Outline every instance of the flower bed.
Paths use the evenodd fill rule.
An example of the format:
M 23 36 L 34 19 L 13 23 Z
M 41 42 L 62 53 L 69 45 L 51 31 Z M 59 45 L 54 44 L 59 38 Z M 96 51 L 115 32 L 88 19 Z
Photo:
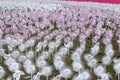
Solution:
M 6 7 L 7 2 L 2 2 L 5 4 L 0 4 L 0 55 L 1 59 L 0 66 L 0 79 L 21 80 L 59 80 L 98 80 L 96 79 L 105 80 L 116 80 L 119 78 L 120 70 L 120 15 L 119 11 L 111 9 L 106 9 L 91 7 L 67 4 L 60 3 L 60 4 L 55 3 L 51 4 L 45 3 L 46 4 L 40 3 L 31 3 L 33 2 L 19 4 L 15 2 L 16 3 L 10 3 Z M 38 4 L 42 4 L 39 7 Z

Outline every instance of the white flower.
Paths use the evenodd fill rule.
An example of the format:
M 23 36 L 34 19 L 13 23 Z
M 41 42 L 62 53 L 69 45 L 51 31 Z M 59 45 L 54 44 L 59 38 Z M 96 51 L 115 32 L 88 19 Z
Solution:
M 5 65 L 9 66 L 13 63 L 17 61 L 11 57 L 7 58 L 6 57 L 4 64 L 5 62 Z
M 82 47 L 78 47 L 75 51 L 76 52 L 81 56 L 83 53 L 85 49 L 84 47 L 80 48 Z
M 55 48 L 55 42 L 49 42 L 48 45 L 49 49 L 51 47 Z
M 30 43 L 30 47 L 33 47 L 35 43 L 35 40 L 31 39 L 29 40 L 31 44 Z
M 12 72 L 14 72 L 20 69 L 20 65 L 18 63 L 14 62 L 12 62 L 12 64 L 8 66 L 9 70 Z
M 45 68 L 43 67 L 47 66 L 47 62 L 43 60 L 37 60 L 36 63 L 39 68 Z
M 0 51 L 0 56 L 4 56 L 3 55 L 5 52 L 5 50 L 1 48 Z
M 20 53 L 20 52 L 16 50 L 11 53 L 13 58 L 15 58 L 15 59 L 19 57 Z
M 52 73 L 52 67 L 48 66 L 44 67 L 41 71 L 42 75 L 46 76 L 50 76 Z
M 114 58 L 113 61 L 115 63 L 120 63 L 120 59 Z
M 84 68 L 84 66 L 79 62 L 74 62 L 72 63 L 73 71 L 78 72 L 82 71 Z
M 90 53 L 94 56 L 98 54 L 100 48 L 99 47 L 99 43 L 96 43 L 95 46 L 92 47 Z
M 3 39 L 1 39 L 0 42 L 0 47 L 1 47 L 6 44 L 6 41 Z
M 34 51 L 29 51 L 26 53 L 26 57 L 29 59 L 33 59 L 35 54 L 34 55 Z
M 97 59 L 93 59 L 89 61 L 88 64 L 89 67 L 92 68 L 96 67 L 97 63 Z
M 61 42 L 60 40 L 56 40 L 55 45 L 56 49 L 57 48 L 60 46 Z
M 119 63 L 115 63 L 113 66 L 113 70 L 114 69 L 116 73 L 120 73 L 120 61 Z
M 99 77 L 100 76 L 101 76 L 105 71 L 104 67 L 102 65 L 98 65 L 100 66 L 95 67 L 93 71 L 94 71 L 95 75 Z
M 60 50 L 60 52 L 64 53 L 66 55 L 68 51 L 68 49 L 64 47 L 61 47 Z
M 71 69 L 67 68 L 66 68 L 62 69 L 62 70 L 60 74 L 63 78 L 67 78 L 66 79 L 71 77 L 72 76 L 72 72 Z
M 40 55 L 37 59 L 36 61 L 40 61 L 45 60 L 44 56 L 42 56 Z
M 102 61 L 103 64 L 105 65 L 109 65 L 112 61 L 112 59 L 108 56 L 103 56 Z
M 75 61 L 80 61 L 80 55 L 76 52 L 74 52 L 71 56 L 72 60 Z
M 0 79 L 4 79 L 3 78 L 6 74 L 6 72 L 2 66 L 0 66 Z
M 48 66 L 47 66 L 43 68 L 41 72 L 42 74 L 43 75 L 47 77 L 47 80 L 48 80 L 48 75 L 49 77 L 52 73 L 52 67 Z
M 46 48 L 48 43 L 45 39 L 42 43 L 44 49 L 45 48 Z
M 20 44 L 18 47 L 20 51 L 25 51 L 26 47 L 24 44 Z
M 18 61 L 21 62 L 25 61 L 27 58 L 26 56 L 22 55 L 21 54 L 18 58 Z
M 62 58 L 66 55 L 64 53 L 59 51 L 60 52 L 56 52 L 55 56 L 60 56 Z
M 7 46 L 9 51 L 12 51 L 14 46 L 15 45 L 11 45 L 11 44 Z
M 107 51 L 106 52 L 105 54 L 110 57 L 112 57 L 114 54 L 115 53 L 113 49 L 111 49 Z
M 18 45 L 18 41 L 16 39 L 12 39 L 10 44 L 15 45 L 13 46 L 17 46 Z
M 61 61 L 62 59 L 62 57 L 57 55 L 54 56 L 54 61 Z
M 84 55 L 85 60 L 88 62 L 92 60 L 94 58 L 93 55 L 89 54 L 85 54 L 87 55 Z
M 82 41 L 82 43 L 80 43 L 80 47 L 85 47 L 86 43 L 86 40 Z
M 55 48 L 56 47 L 52 46 L 48 48 L 50 49 L 48 51 L 50 54 L 54 52 Z
M 61 70 L 65 65 L 66 64 L 62 61 L 54 61 L 54 63 L 53 63 L 56 70 L 60 70 L 61 72 Z
M 108 73 L 104 73 L 100 76 L 101 78 L 101 80 L 110 80 L 110 75 Z
M 22 44 L 23 44 L 23 39 L 17 39 L 17 41 L 19 45 Z
M 7 59 L 12 58 L 12 54 L 7 54 L 5 53 L 3 57 L 5 58 L 3 59 Z
M 82 49 L 81 52 L 82 54 L 85 50 L 85 45 L 80 45 L 80 47 L 78 48 Z
M 41 72 L 37 72 L 37 74 L 33 76 L 33 80 L 40 80 L 40 76 L 43 74 Z
M 86 80 L 90 79 L 90 73 L 86 71 L 85 70 L 82 74 L 82 77 L 83 75 L 85 80 Z
M 32 64 L 32 61 L 28 59 L 26 59 L 23 63 L 23 67 L 27 67 L 25 66 L 30 65 Z
M 115 52 L 114 52 L 112 44 L 108 44 L 105 48 L 105 54 L 108 56 L 112 57 L 113 56 Z
M 49 58 L 50 54 L 46 51 L 45 50 L 42 54 L 42 55 L 45 59 Z
M 75 80 L 88 80 L 92 77 L 90 77 L 90 73 L 87 71 L 82 72 L 80 75 L 79 73 Z
M 31 40 L 27 40 L 25 44 L 26 48 L 31 47 L 33 47 L 35 42 L 33 39 L 29 39 Z
M 105 51 L 106 52 L 111 49 L 113 49 L 113 48 L 112 44 L 108 44 L 107 46 L 106 44 Z
M 10 37 L 6 37 L 5 40 L 7 44 L 10 44 L 12 39 Z
M 73 46 L 73 42 L 71 41 L 67 43 L 64 43 L 64 46 L 69 49 L 70 48 L 74 47 Z
M 42 42 L 39 42 L 36 47 L 36 51 L 38 52 L 42 50 L 43 45 Z
M 26 65 L 26 67 L 24 68 L 27 74 L 31 74 L 31 75 L 36 72 L 36 69 L 34 65 L 30 64 L 31 65 Z
M 20 80 L 20 76 L 23 75 L 24 75 L 26 74 L 22 71 L 18 71 L 20 70 L 14 72 L 16 73 L 13 73 L 13 79 L 18 80 Z

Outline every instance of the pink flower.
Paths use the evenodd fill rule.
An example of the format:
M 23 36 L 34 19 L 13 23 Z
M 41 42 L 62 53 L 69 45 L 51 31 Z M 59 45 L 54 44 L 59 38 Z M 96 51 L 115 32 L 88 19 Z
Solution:
M 91 24 L 92 25 L 94 26 L 96 24 L 96 20 L 93 20 Z
M 63 35 L 57 35 L 56 38 L 56 40 L 62 40 L 63 39 Z
M 33 26 L 29 27 L 28 28 L 31 33 L 31 34 L 35 34 L 37 31 L 37 29 Z
M 44 37 L 45 40 L 50 41 L 52 38 L 52 36 L 50 35 L 48 35 Z
M 101 31 L 98 29 L 96 30 L 95 31 L 96 36 L 97 35 L 101 35 Z
M 112 39 L 113 35 L 112 31 L 111 30 L 107 30 L 109 31 L 106 31 L 105 37 L 107 37 L 111 39 Z
M 64 37 L 64 42 L 67 43 L 72 39 L 70 37 L 66 37 L 65 39 Z
M 93 43 L 97 43 L 99 37 L 98 36 L 94 36 L 96 37 L 93 37 L 92 41 Z
M 79 41 L 82 42 L 86 39 L 86 36 L 82 34 L 79 36 Z
M 44 29 L 44 35 L 46 35 L 50 33 L 50 31 L 46 29 L 45 31 Z
M 116 32 L 116 36 L 120 36 L 120 30 L 119 28 Z
M 107 45 L 112 41 L 108 38 L 103 38 L 103 42 L 106 46 Z
M 11 30 L 12 32 L 16 33 L 18 30 L 19 29 L 15 26 L 13 26 Z
M 10 33 L 10 28 L 5 28 L 5 32 L 4 30 L 5 33 Z
M 117 43 L 120 44 L 120 40 L 117 40 Z
M 54 30 L 54 34 L 57 34 L 55 35 L 61 34 L 61 30 Z
M 35 37 L 31 37 L 32 40 L 36 41 L 38 39 Z
M 22 37 L 24 40 L 28 39 L 28 35 L 27 34 L 23 34 Z
M 91 34 L 92 30 L 93 29 L 87 29 L 85 33 L 86 36 L 89 36 Z
M 106 29 L 104 28 L 102 28 L 101 31 L 103 33 L 105 33 Z
M 86 32 L 86 28 L 85 27 L 81 27 L 81 33 L 85 33 Z
M 70 38 L 71 36 L 72 40 L 76 39 L 77 36 L 79 36 L 75 33 L 71 33 Z
M 80 30 L 78 29 L 75 31 L 76 35 L 79 35 L 80 34 Z

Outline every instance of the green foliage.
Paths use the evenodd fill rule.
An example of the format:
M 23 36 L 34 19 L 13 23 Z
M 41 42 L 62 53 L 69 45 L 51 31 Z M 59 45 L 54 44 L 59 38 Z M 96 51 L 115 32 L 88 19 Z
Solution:
M 71 57 L 69 56 L 67 56 L 65 60 L 67 62 L 65 63 L 72 64 L 73 61 Z
M 49 59 L 48 62 L 49 65 L 53 65 L 53 60 L 51 59 Z

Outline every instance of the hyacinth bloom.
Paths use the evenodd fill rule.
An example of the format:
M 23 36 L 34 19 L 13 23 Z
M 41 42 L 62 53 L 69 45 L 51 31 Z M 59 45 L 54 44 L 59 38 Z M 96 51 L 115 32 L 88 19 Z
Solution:
M 43 1 L 35 0 L 37 1 L 28 0 L 30 1 L 24 0 L 18 1 L 20 0 L 14 0 L 8 1 L 4 0 L 0 2 L 0 80 L 29 80 L 64 80 L 62 79 L 69 80 L 95 80 L 99 79 L 104 80 L 119 80 L 120 68 L 119 51 L 120 53 L 120 21 L 119 23 L 120 17 L 120 6 L 116 4 L 104 4 L 106 3 L 112 3 L 112 0 L 107 1 L 107 0 L 103 4 L 99 3 L 87 2 L 82 2 L 52 1 L 54 2 L 48 1 Z M 94 2 L 104 2 L 101 0 L 97 0 Z

